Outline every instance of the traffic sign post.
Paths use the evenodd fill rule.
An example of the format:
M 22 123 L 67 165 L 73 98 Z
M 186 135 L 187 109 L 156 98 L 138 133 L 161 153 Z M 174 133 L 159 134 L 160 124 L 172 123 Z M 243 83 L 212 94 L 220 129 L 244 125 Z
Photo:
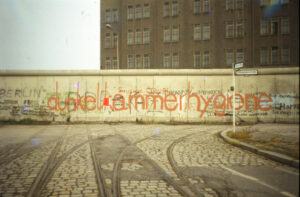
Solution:
M 232 81 L 233 85 L 232 83 L 233 89 L 233 110 L 232 108 L 233 114 L 233 131 L 235 134 L 235 70 L 236 66 L 235 68 L 234 63 L 232 67 L 233 73 L 232 71 L 233 79 L 233 83 Z
M 232 82 L 232 86 L 231 91 L 233 91 L 232 101 L 233 103 L 233 110 L 232 108 L 233 116 L 233 131 L 234 133 L 236 129 L 235 128 L 235 121 L 236 123 L 235 116 L 235 102 L 236 104 L 235 95 L 235 74 L 240 75 L 256 75 L 258 74 L 257 70 L 238 70 L 242 68 L 243 68 L 243 63 L 234 64 L 233 62 L 232 67 L 232 77 L 233 81 Z M 236 68 L 237 70 L 237 71 L 235 70 Z

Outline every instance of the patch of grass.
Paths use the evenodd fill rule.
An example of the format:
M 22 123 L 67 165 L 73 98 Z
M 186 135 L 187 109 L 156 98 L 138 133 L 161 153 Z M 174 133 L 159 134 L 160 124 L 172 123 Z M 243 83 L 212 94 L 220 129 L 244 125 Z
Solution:
M 229 132 L 227 135 L 232 138 L 239 139 L 250 139 L 252 136 L 250 132 L 242 131 L 240 132 Z
M 234 132 L 236 133 L 231 132 L 227 133 L 228 137 L 234 138 L 246 143 L 249 144 L 256 146 L 258 148 L 269 151 L 280 153 L 291 157 L 297 159 L 299 159 L 299 142 L 288 142 L 277 136 L 264 141 L 254 140 L 251 138 L 252 136 L 250 132 L 244 131 L 240 131 L 242 132 Z
M 277 152 L 282 154 L 287 155 L 296 159 L 299 159 L 299 142 L 289 142 L 284 140 L 279 137 L 274 137 L 264 142 L 263 144 L 259 144 L 258 147 L 259 147 L 266 150 L 271 151 Z

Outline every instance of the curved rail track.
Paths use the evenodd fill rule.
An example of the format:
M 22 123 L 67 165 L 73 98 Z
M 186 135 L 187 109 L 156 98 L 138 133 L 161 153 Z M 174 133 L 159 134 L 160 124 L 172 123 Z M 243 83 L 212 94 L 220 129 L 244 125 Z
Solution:
M 175 146 L 179 143 L 183 141 L 187 138 L 196 134 L 198 133 L 193 133 L 188 135 L 187 135 L 177 139 L 168 147 L 167 152 L 167 156 L 170 164 L 173 170 L 176 174 L 188 187 L 194 194 L 194 196 L 200 197 L 204 195 L 201 193 L 191 185 L 189 181 L 186 177 L 179 169 L 176 164 L 176 162 L 173 156 L 173 150 Z
M 43 191 L 50 181 L 56 171 L 69 156 L 88 143 L 91 155 L 92 162 L 96 176 L 97 187 L 100 197 L 121 197 L 121 168 L 125 155 L 129 153 L 129 149 L 137 152 L 140 157 L 135 159 L 133 156 L 132 162 L 140 163 L 148 171 L 153 171 L 153 174 L 158 174 L 158 179 L 162 180 L 175 189 L 182 197 L 188 197 L 203 196 L 203 194 L 196 190 L 177 166 L 173 156 L 173 150 L 176 145 L 187 138 L 197 133 L 195 132 L 176 139 L 169 145 L 166 151 L 168 161 L 177 177 L 173 177 L 170 175 L 159 165 L 137 146 L 137 144 L 149 139 L 170 140 L 166 135 L 153 134 L 131 142 L 127 136 L 120 135 L 116 130 L 113 135 L 110 134 L 94 139 L 87 125 L 85 128 L 87 136 L 87 140 L 81 142 L 71 147 L 71 148 L 62 154 L 62 147 L 67 138 L 66 133 L 69 129 L 69 127 L 65 130 L 63 134 L 57 141 L 55 146 L 52 150 L 47 160 L 41 168 L 38 174 L 35 178 L 30 188 L 26 194 L 27 197 L 34 197 L 41 196 Z M 106 152 L 108 150 L 96 148 L 96 140 L 102 140 L 104 146 L 111 139 L 122 141 L 122 145 L 116 148 L 111 154 L 116 156 L 110 161 L 113 165 L 112 174 L 104 173 L 104 169 L 101 168 L 101 161 L 105 160 L 98 151 L 102 151 Z M 10 157 L 6 161 L 2 161 L 2 164 L 33 150 L 22 151 L 22 148 L 37 135 L 40 131 L 34 134 L 28 139 L 14 149 L 17 153 L 14 158 Z M 111 186 L 107 185 L 106 178 L 111 178 Z M 106 137 L 112 137 L 107 141 L 105 142 Z M 173 131 L 175 132 L 182 131 L 179 129 Z M 178 177 L 180 181 L 176 180 Z
M 136 146 L 139 143 L 152 138 L 158 134 L 155 134 L 139 140 L 133 143 L 132 143 L 127 139 L 122 136 L 121 136 L 124 140 L 128 142 L 128 144 L 124 149 L 119 155 L 118 158 L 115 163 L 113 173 L 113 179 L 112 183 L 113 185 L 112 189 L 113 193 L 113 197 L 121 197 L 120 180 L 120 168 L 124 154 L 125 154 L 129 147 L 133 147 L 137 149 L 141 152 L 143 153 L 144 157 L 143 161 L 148 163 L 153 167 L 155 172 L 159 172 L 158 173 L 162 179 L 170 185 L 174 187 L 183 197 L 189 197 L 202 196 L 202 194 L 200 195 L 195 195 L 190 191 L 186 188 L 182 188 L 182 184 L 179 184 L 168 174 L 154 161 L 147 156 L 143 151 Z M 178 139 L 178 142 L 189 136 L 190 136 L 196 133 L 193 133 Z M 168 151 L 173 151 L 171 147 L 170 150 L 168 148 Z M 190 189 L 194 192 L 195 192 L 195 189 Z M 188 182 L 186 181 L 185 185 L 187 185 Z M 175 142 L 174 144 L 172 147 L 175 147 Z M 178 170 L 174 172 L 179 172 L 179 170 Z M 178 176 L 181 177 L 183 176 Z
M 91 150 L 92 158 L 94 166 L 95 171 L 96 173 L 98 189 L 101 197 L 109 197 L 111 196 L 109 192 L 108 192 L 106 188 L 105 179 L 102 170 L 100 166 L 99 160 L 96 153 L 93 140 L 90 134 L 88 129 L 87 129 L 89 141 L 90 148 Z
M 4 147 L 4 154 L 3 152 L 0 156 L 0 166 L 5 165 L 9 163 L 14 160 L 23 155 L 31 152 L 39 148 L 41 148 L 41 146 L 35 146 L 24 150 L 23 148 L 27 145 L 35 138 L 39 135 L 39 134 L 44 133 L 47 128 L 47 127 L 39 130 L 30 136 L 30 137 L 14 147 Z M 43 145 L 43 146 L 47 145 L 52 142 L 56 140 L 54 139 L 55 140 L 51 140 L 44 144 Z M 8 149 L 10 150 L 7 150 Z
M 79 144 L 74 146 L 64 153 L 58 157 L 58 154 L 61 149 L 64 140 L 66 139 L 65 134 L 67 132 L 64 132 L 64 137 L 60 138 L 57 142 L 55 147 L 52 151 L 47 161 L 43 166 L 38 175 L 35 179 L 31 187 L 26 196 L 29 197 L 36 197 L 40 196 L 42 191 L 49 182 L 51 178 L 57 169 L 66 159 L 66 158 L 79 149 L 89 141 L 85 141 Z

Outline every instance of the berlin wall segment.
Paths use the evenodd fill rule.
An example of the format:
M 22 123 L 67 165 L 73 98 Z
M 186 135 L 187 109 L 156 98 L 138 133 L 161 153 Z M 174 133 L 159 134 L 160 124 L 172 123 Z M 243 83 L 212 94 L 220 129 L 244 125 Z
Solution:
M 59 83 L 56 81 L 56 86 L 55 95 L 48 98 L 47 103 L 49 110 L 58 111 L 70 110 L 75 112 L 80 110 L 85 111 L 99 111 L 105 109 L 104 107 L 108 107 L 113 111 L 119 111 L 132 110 L 134 104 L 134 109 L 137 110 L 141 108 L 142 110 L 149 110 L 149 103 L 152 101 L 153 110 L 157 110 L 159 103 L 160 105 L 160 110 L 173 111 L 177 110 L 182 111 L 190 110 L 192 102 L 196 103 L 196 111 L 200 113 L 199 117 L 202 118 L 206 112 L 210 104 L 213 106 L 214 115 L 218 117 L 223 117 L 228 110 L 232 110 L 233 106 L 233 96 L 228 92 L 225 94 L 214 94 L 204 95 L 192 93 L 190 82 L 188 82 L 188 87 L 187 91 L 171 92 L 164 88 L 164 96 L 150 88 L 146 88 L 146 93 L 142 93 L 142 91 L 127 92 L 123 90 L 113 95 L 107 95 L 107 90 L 110 88 L 106 81 L 105 84 L 104 98 L 100 91 L 100 84 L 97 83 L 96 95 L 92 95 L 86 94 L 82 97 L 79 93 L 79 86 L 77 86 L 77 92 L 70 95 L 75 96 L 71 98 L 69 93 L 62 101 L 60 97 L 61 93 L 59 91 Z M 271 96 L 265 93 L 260 93 L 259 95 L 249 94 L 242 95 L 240 94 L 235 94 L 235 98 L 239 101 L 235 109 L 238 111 L 242 109 L 266 112 L 271 110 L 273 101 Z M 122 93 L 129 94 L 127 101 Z M 188 100 L 186 103 L 184 99 Z M 249 108 L 250 104 L 252 109 Z M 141 107 L 137 106 L 141 104 Z

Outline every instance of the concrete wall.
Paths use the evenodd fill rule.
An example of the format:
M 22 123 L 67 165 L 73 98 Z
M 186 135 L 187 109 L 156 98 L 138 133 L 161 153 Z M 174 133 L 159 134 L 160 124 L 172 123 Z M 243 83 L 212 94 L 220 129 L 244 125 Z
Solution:
M 232 122 L 232 93 L 230 89 L 232 82 L 232 69 L 211 70 L 138 70 L 94 71 L 70 71 L 64 72 L 58 71 L 32 72 L 20 71 L 0 71 L 0 120 L 18 120 L 27 119 L 49 121 L 106 121 L 110 122 L 119 121 L 182 122 L 195 122 L 199 123 L 218 122 Z M 280 122 L 299 123 L 299 68 L 278 68 L 276 69 L 258 69 L 258 75 L 244 76 L 236 76 L 236 109 L 237 121 L 258 122 Z

